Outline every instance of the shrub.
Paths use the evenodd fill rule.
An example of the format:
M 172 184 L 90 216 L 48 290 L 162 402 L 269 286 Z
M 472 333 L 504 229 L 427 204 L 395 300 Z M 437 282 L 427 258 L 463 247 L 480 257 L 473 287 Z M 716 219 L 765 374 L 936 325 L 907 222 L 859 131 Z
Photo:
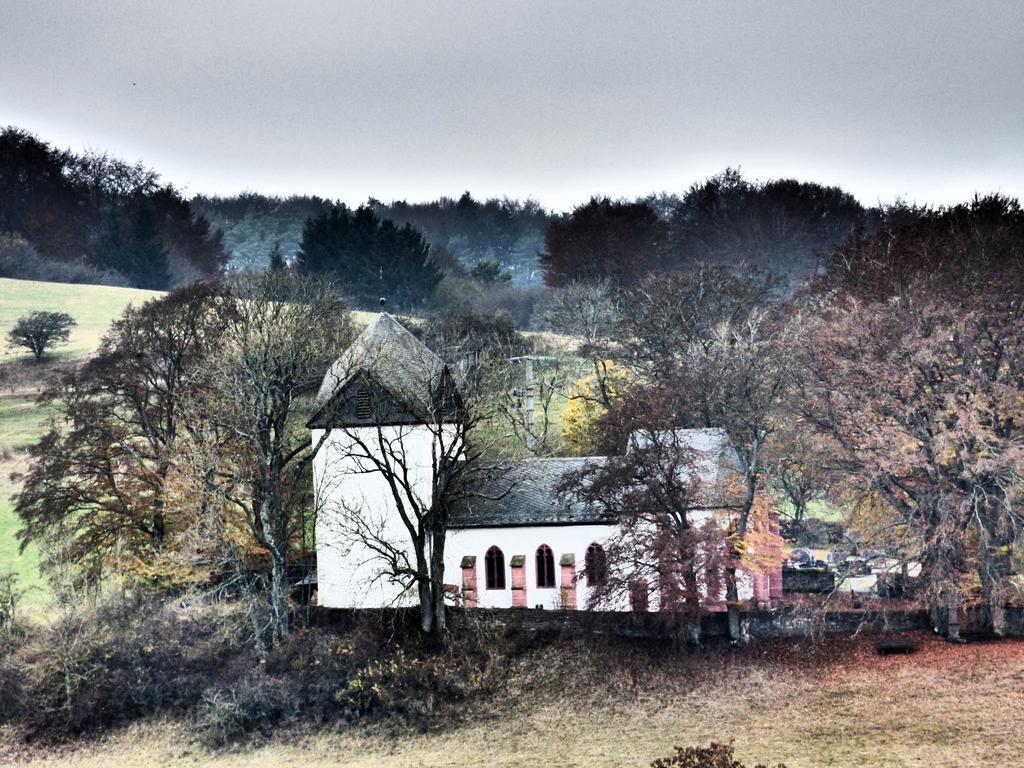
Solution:
M 300 710 L 300 702 L 286 680 L 270 680 L 256 672 L 242 680 L 240 684 L 225 688 L 213 688 L 203 692 L 196 719 L 197 735 L 205 745 L 215 748 L 233 746 L 252 739 L 269 737 L 276 726 L 289 722 L 295 722 Z
M 3 649 L 3 641 L 9 636 L 15 633 L 16 629 L 17 607 L 21 597 L 21 591 L 15 587 L 15 575 L 10 572 L 0 574 L 0 649 Z
M 651 764 L 651 768 L 745 768 L 744 764 L 734 758 L 734 750 L 731 744 L 727 745 L 712 742 L 708 747 L 675 747 L 675 754 L 654 760 Z M 753 768 L 768 768 L 763 764 L 759 763 Z M 775 768 L 785 768 L 784 764 L 780 764 Z
M 207 680 L 227 673 L 234 649 L 200 624 L 188 621 L 161 607 L 138 599 L 92 610 L 77 606 L 67 609 L 50 627 L 31 636 L 7 662 L 23 671 L 20 676 L 6 675 L 16 690 L 10 691 L 12 708 L 30 737 L 52 740 L 106 728 L 155 713 L 187 711 L 200 701 Z
M 782 520 L 781 532 L 784 538 L 806 547 L 828 547 L 836 545 L 843 540 L 844 528 L 842 523 L 813 517 L 807 517 L 798 522 L 786 519 Z
M 374 715 L 398 718 L 423 730 L 428 728 L 440 702 L 452 702 L 464 699 L 466 687 L 458 664 L 442 657 L 412 658 L 400 649 L 391 658 L 373 659 L 355 673 L 334 696 L 348 720 L 356 720 Z
M 538 304 L 545 293 L 544 287 L 537 285 L 524 285 L 501 281 L 484 285 L 474 280 L 452 277 L 445 277 L 436 290 L 431 304 L 436 311 L 456 313 L 474 311 L 480 314 L 494 314 L 502 312 L 510 318 L 514 327 L 518 329 L 524 329 L 528 327 Z
M 244 643 L 245 610 L 236 604 L 216 604 L 184 609 L 141 598 L 125 598 L 95 607 L 77 605 L 66 609 L 49 627 L 37 628 L 8 654 L 0 654 L 0 721 L 16 724 L 27 738 L 51 742 L 100 731 L 155 715 L 187 718 L 194 723 L 197 737 L 210 747 L 224 747 L 266 737 L 276 729 L 298 728 L 339 721 L 386 721 L 423 730 L 451 720 L 444 707 L 485 686 L 489 656 L 482 632 L 440 653 L 419 650 L 418 642 L 381 622 L 361 618 L 342 632 L 297 628 L 277 647 L 263 654 L 255 642 Z

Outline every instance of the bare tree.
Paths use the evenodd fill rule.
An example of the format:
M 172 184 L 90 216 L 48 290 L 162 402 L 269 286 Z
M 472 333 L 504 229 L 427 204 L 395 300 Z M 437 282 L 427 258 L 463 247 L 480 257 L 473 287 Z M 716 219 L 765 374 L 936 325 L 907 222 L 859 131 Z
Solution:
M 815 441 L 814 436 L 793 418 L 781 430 L 768 463 L 769 485 L 788 502 L 790 510 L 784 525 L 784 533 L 791 537 L 799 536 L 804 531 L 804 522 L 811 504 L 827 498 L 829 489 L 838 474 L 837 462 L 825 449 L 820 440 Z
M 691 432 L 674 428 L 672 408 L 662 392 L 653 388 L 638 388 L 616 402 L 604 421 L 604 428 L 628 443 L 628 449 L 603 461 L 589 463 L 565 478 L 560 490 L 597 509 L 619 525 L 614 536 L 604 543 L 603 551 L 589 553 L 584 575 L 590 588 L 590 607 L 617 608 L 637 600 L 639 594 L 656 599 L 660 611 L 681 621 L 690 644 L 701 645 L 701 611 L 706 598 L 720 600 L 725 531 L 715 512 L 728 505 L 717 475 L 721 457 L 705 455 L 695 444 Z
M 759 270 L 732 271 L 718 267 L 699 267 L 690 273 L 651 277 L 631 294 L 632 307 L 623 316 L 621 345 L 637 352 L 631 363 L 639 373 L 671 399 L 678 426 L 724 429 L 737 456 L 736 479 L 739 490 L 734 506 L 737 551 L 725 570 L 731 639 L 739 639 L 738 590 L 735 573 L 755 500 L 764 480 L 768 445 L 778 431 L 787 392 L 789 369 L 785 358 L 789 329 L 772 304 L 775 282 L 772 276 Z
M 210 472 L 211 489 L 243 511 L 251 532 L 268 553 L 271 564 L 270 603 L 273 620 L 273 638 L 277 640 L 289 631 L 287 572 L 290 542 L 295 520 L 310 503 L 309 466 L 327 436 L 312 445 L 303 423 L 309 401 L 332 357 L 351 339 L 350 316 L 335 290 L 321 282 L 308 281 L 280 271 L 244 275 L 232 283 L 233 316 L 224 333 L 222 351 L 213 360 L 203 403 L 205 415 L 218 431 L 221 442 L 213 446 L 215 460 Z
M 612 397 L 606 386 L 608 362 L 614 355 L 617 328 L 622 319 L 618 292 L 608 278 L 591 282 L 574 281 L 554 292 L 544 313 L 544 320 L 556 331 L 567 335 L 578 343 L 577 354 L 591 362 L 597 387 L 595 393 L 605 410 L 610 406 Z

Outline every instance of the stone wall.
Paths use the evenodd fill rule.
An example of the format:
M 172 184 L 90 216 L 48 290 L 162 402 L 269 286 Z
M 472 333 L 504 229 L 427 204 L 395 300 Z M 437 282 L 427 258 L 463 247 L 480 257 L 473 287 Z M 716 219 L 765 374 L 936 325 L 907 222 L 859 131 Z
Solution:
M 834 574 L 824 569 L 810 568 L 804 569 L 782 568 L 782 587 L 783 593 L 791 593 L 818 594 L 832 592 L 835 586 Z
M 453 631 L 482 621 L 503 630 L 550 633 L 589 633 L 652 639 L 671 639 L 681 627 L 669 614 L 566 610 L 449 608 L 449 624 Z M 834 635 L 877 634 L 931 629 L 927 611 L 922 609 L 876 610 L 846 610 L 824 611 L 807 608 L 786 607 L 772 610 L 749 610 L 741 612 L 741 633 L 746 640 Z M 344 628 L 370 617 L 414 632 L 418 622 L 416 609 L 384 609 L 368 611 L 311 608 L 309 621 L 316 626 Z M 728 634 L 727 614 L 714 613 L 702 617 L 702 631 L 705 638 L 726 638 Z M 1006 612 L 1006 635 L 1024 637 L 1024 609 L 1010 607 Z M 970 634 L 974 617 L 968 613 L 963 616 L 961 630 Z

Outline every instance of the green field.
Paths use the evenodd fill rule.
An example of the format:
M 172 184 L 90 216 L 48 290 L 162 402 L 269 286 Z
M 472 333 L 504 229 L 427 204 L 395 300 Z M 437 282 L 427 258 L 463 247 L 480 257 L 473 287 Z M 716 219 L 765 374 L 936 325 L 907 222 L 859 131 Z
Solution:
M 97 348 L 101 337 L 111 322 L 130 303 L 138 304 L 162 294 L 158 292 L 116 287 L 42 282 L 0 278 L 0 328 L 5 333 L 20 316 L 32 311 L 61 311 L 70 314 L 78 324 L 72 331 L 69 344 L 57 350 L 62 357 L 75 357 L 89 354 Z M 21 358 L 29 359 L 32 353 L 12 350 L 5 348 L 0 362 Z
M 17 491 L 18 483 L 10 478 L 11 473 L 24 471 L 26 467 L 25 453 L 43 431 L 47 415 L 35 403 L 35 398 L 30 396 L 0 395 L 0 573 L 12 568 L 18 575 L 17 587 L 25 591 L 23 600 L 26 604 L 37 605 L 45 602 L 48 596 L 39 572 L 39 552 L 32 545 L 22 554 L 14 537 L 19 523 L 12 509 L 11 495 Z
M 10 349 L 5 345 L 0 352 L 0 363 L 14 374 L 0 390 L 0 572 L 11 570 L 18 576 L 18 587 L 25 590 L 24 601 L 31 606 L 46 603 L 49 594 L 39 573 L 39 552 L 34 546 L 20 553 L 15 536 L 19 522 L 13 512 L 11 497 L 18 489 L 18 482 L 10 478 L 11 473 L 25 472 L 27 449 L 37 441 L 45 426 L 47 415 L 35 402 L 35 393 L 54 369 L 54 362 L 44 363 L 36 369 L 30 352 Z M 78 324 L 72 332 L 69 344 L 58 349 L 54 357 L 57 363 L 72 363 L 91 354 L 96 349 L 109 324 L 130 304 L 138 304 L 162 294 L 157 292 L 104 286 L 77 285 L 5 279 L 0 279 L 0 330 L 4 335 L 20 316 L 35 310 L 62 311 L 71 315 Z

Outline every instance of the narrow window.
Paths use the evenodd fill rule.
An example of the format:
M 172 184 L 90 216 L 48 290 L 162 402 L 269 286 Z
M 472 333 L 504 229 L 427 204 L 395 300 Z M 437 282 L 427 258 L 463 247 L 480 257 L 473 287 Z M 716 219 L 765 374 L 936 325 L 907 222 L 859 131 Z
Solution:
M 602 546 L 599 543 L 595 542 L 588 546 L 585 557 L 585 573 L 588 586 L 596 586 L 605 583 L 607 579 L 607 556 Z
M 356 394 L 356 416 L 360 419 L 368 419 L 372 417 L 371 399 L 369 390 L 361 387 Z
M 356 416 L 360 419 L 368 419 L 372 417 L 371 398 L 369 390 L 361 387 L 356 394 Z
M 505 574 L 504 557 L 502 552 L 497 546 L 493 546 L 487 550 L 485 557 L 485 566 L 486 588 L 490 590 L 501 590 L 505 589 Z
M 543 543 L 537 550 L 536 554 L 537 588 L 555 588 L 555 569 L 552 549 Z

